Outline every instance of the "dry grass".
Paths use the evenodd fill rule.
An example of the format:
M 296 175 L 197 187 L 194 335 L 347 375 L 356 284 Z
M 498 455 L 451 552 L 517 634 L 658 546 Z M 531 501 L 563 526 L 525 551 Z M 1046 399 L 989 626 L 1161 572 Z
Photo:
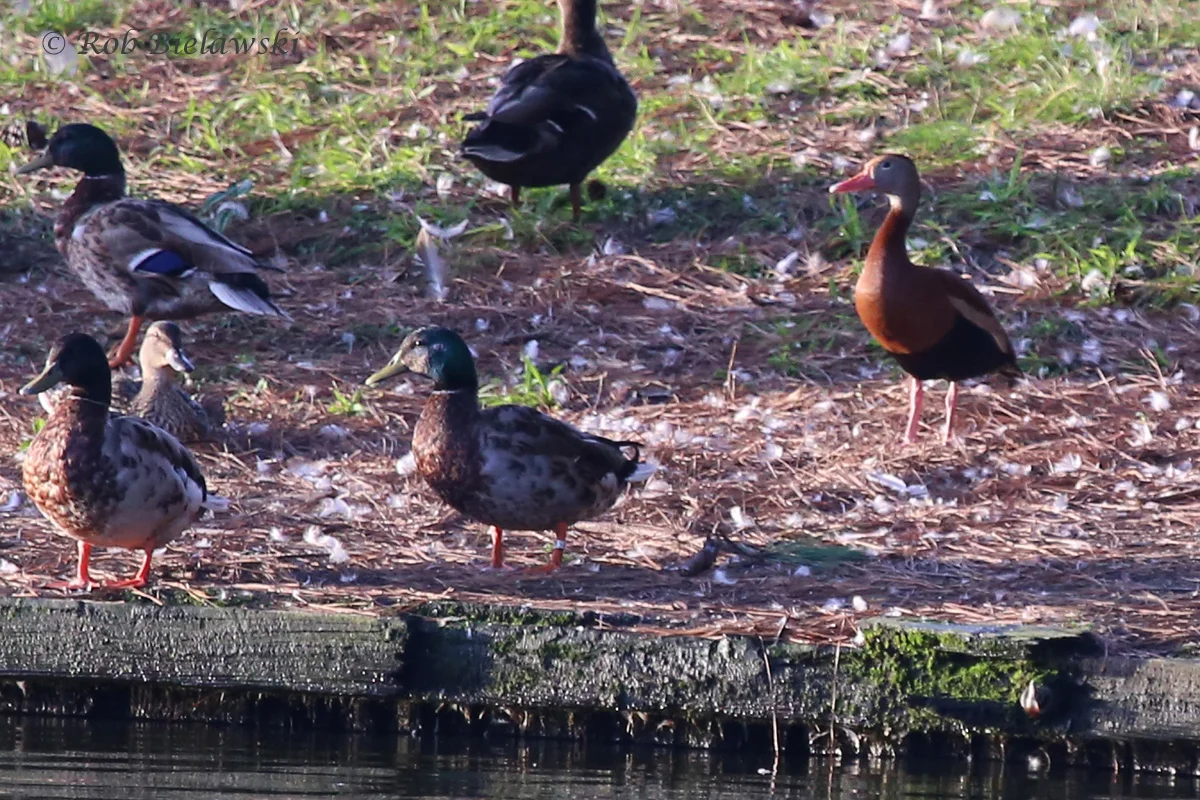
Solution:
M 938 402 L 931 401 L 921 445 L 898 446 L 905 396 L 893 373 L 882 372 L 854 324 L 830 330 L 845 348 L 802 363 L 820 378 L 793 381 L 764 365 L 777 342 L 762 332 L 778 319 L 830 318 L 820 281 L 795 280 L 784 289 L 798 298 L 785 314 L 702 274 L 671 271 L 630 257 L 609 257 L 587 267 L 550 265 L 454 282 L 446 306 L 407 296 L 400 311 L 371 284 L 334 299 L 321 291 L 327 277 L 313 266 L 295 266 L 286 280 L 297 322 L 286 332 L 254 320 L 192 324 L 192 351 L 209 366 L 203 389 L 224 394 L 266 378 L 266 387 L 230 399 L 234 430 L 225 446 L 196 448 L 214 490 L 235 500 L 235 508 L 174 544 L 158 564 L 163 577 L 150 594 L 178 588 L 205 602 L 256 602 L 376 613 L 436 596 L 643 614 L 647 625 L 704 633 L 755 632 L 806 640 L 853 637 L 855 618 L 883 613 L 965 621 L 1091 624 L 1126 646 L 1159 648 L 1191 639 L 1200 616 L 1194 555 L 1200 495 L 1190 469 L 1200 438 L 1200 393 L 1160 372 L 1144 345 L 1151 336 L 1165 352 L 1186 352 L 1197 331 L 1183 314 L 1150 318 L 1128 312 L 1078 312 L 1099 363 L 1065 378 L 1034 380 L 1007 395 L 976 389 L 962 396 L 963 443 L 947 448 L 937 445 Z M 399 477 L 393 463 L 403 454 L 424 387 L 364 395 L 358 417 L 329 413 L 334 384 L 347 395 L 399 339 L 352 348 L 341 339 L 346 318 L 368 326 L 432 321 L 472 332 L 483 319 L 488 329 L 470 337 L 489 376 L 513 370 L 525 341 L 537 339 L 543 365 L 586 358 L 567 373 L 571 394 L 562 416 L 597 431 L 622 422 L 648 443 L 662 475 L 603 521 L 583 525 L 570 539 L 568 566 L 552 578 L 486 571 L 486 531 L 449 513 L 415 477 Z M 15 594 L 53 596 L 43 583 L 70 570 L 74 551 L 25 505 L 3 517 L 4 557 L 20 568 L 2 579 Z M 60 297 L 56 328 L 98 329 L 82 290 L 57 273 L 39 283 L 9 285 L 10 302 Z M 38 411 L 31 401 L 13 399 L 0 426 L 5 450 L 16 452 Z M 674 571 L 712 535 L 730 539 L 714 571 L 687 578 Z M 521 568 L 544 561 L 549 536 L 511 535 L 510 561 Z M 30 373 L 31 363 L 8 354 L 0 365 L 0 387 L 10 395 Z M 131 555 L 101 555 L 101 573 L 132 570 Z M 335 536 L 350 558 L 334 564 L 319 535 Z M 872 556 L 855 564 L 817 544 L 845 546 Z M 671 308 L 646 308 L 646 297 L 677 297 Z M 42 316 L 19 326 L 23 341 L 34 337 Z M 1171 408 L 1154 412 L 1147 399 L 1160 391 Z M 2 478 L 16 488 L 19 468 L 10 460 Z M 732 364 L 733 381 L 715 377 Z M 783 288 L 759 285 L 763 297 Z
M 440 597 L 636 615 L 641 629 L 715 636 L 740 632 L 800 641 L 851 641 L 862 617 L 884 614 L 977 623 L 1014 622 L 1091 625 L 1120 650 L 1169 651 L 1195 640 L 1200 626 L 1200 570 L 1194 554 L 1200 505 L 1192 470 L 1200 435 L 1200 392 L 1185 378 L 1195 370 L 1195 310 L 1093 307 L 1072 291 L 1079 277 L 1012 255 L 1025 233 L 998 238 L 993 227 L 962 225 L 960 203 L 979 195 L 979 181 L 1015 165 L 1033 180 L 1023 199 L 1053 217 L 1063 180 L 1118 197 L 1172 158 L 1184 161 L 1193 113 L 1171 108 L 1164 99 L 1197 74 L 1194 60 L 1180 65 L 1157 101 L 1139 100 L 1089 123 L 1048 122 L 988 140 L 988 156 L 927 171 L 936 205 L 920 235 L 991 292 L 1034 377 L 1011 392 L 964 391 L 959 445 L 938 445 L 939 393 L 930 392 L 921 444 L 899 445 L 905 398 L 898 374 L 869 342 L 849 305 L 852 255 L 823 190 L 841 163 L 882 146 L 860 135 L 881 99 L 900 105 L 921 99 L 902 71 L 920 66 L 915 54 L 893 70 L 870 71 L 870 104 L 857 94 L 763 100 L 772 124 L 723 115 L 704 125 L 704 148 L 654 153 L 656 182 L 642 195 L 617 191 L 577 230 L 544 207 L 515 214 L 462 177 L 446 197 L 434 192 L 437 170 L 419 171 L 423 187 L 399 198 L 346 185 L 280 200 L 235 234 L 262 252 L 288 255 L 288 273 L 267 276 L 296 321 L 289 327 L 227 315 L 186 325 L 200 392 L 226 397 L 232 427 L 227 442 L 195 449 L 214 492 L 234 499 L 231 511 L 204 522 L 155 561 L 158 579 L 143 595 L 151 601 L 299 607 L 378 615 Z M 414 382 L 352 398 L 362 379 L 385 360 L 406 328 L 431 322 L 458 328 L 480 354 L 481 373 L 515 383 L 525 343 L 537 340 L 539 368 L 565 365 L 563 417 L 588 429 L 644 439 L 661 475 L 607 517 L 571 533 L 566 568 L 551 577 L 487 570 L 487 531 L 448 512 L 416 477 L 397 474 L 426 387 Z M 14 205 L 32 197 L 38 213 L 22 218 L 20 261 L 33 271 L 4 278 L 0 388 L 6 400 L 0 429 L 0 487 L 10 499 L 0 519 L 0 586 L 15 596 L 56 596 L 44 584 L 71 571 L 75 552 L 19 495 L 20 451 L 41 409 L 15 394 L 62 331 L 109 332 L 119 325 L 66 272 L 46 243 L 47 185 L 11 183 L 2 196 Z M 136 190 L 194 203 L 250 170 L 264 192 L 290 175 L 273 138 L 235 129 L 226 153 L 205 152 L 195 137 L 180 149 L 215 169 L 183 165 L 158 147 L 189 132 L 146 122 L 145 102 L 181 115 L 190 98 L 241 67 L 234 62 L 145 62 L 138 76 L 113 75 L 112 97 L 141 82 L 163 88 L 140 103 L 102 103 L 93 70 L 82 98 L 39 82 L 11 110 L 68 120 L 83 113 L 136 128 L 126 138 Z M 448 116 L 478 105 L 503 55 L 476 57 L 468 81 L 437 79 L 437 93 L 412 103 L 393 85 L 379 92 L 388 118 L 358 120 L 395 148 L 412 122 L 454 132 Z M 452 271 L 446 303 L 430 300 L 406 232 L 431 207 L 468 210 L 474 228 L 443 251 Z M 722 14 L 745 11 L 745 35 L 717 42 L 737 58 L 787 37 L 821 35 L 775 24 L 790 9 L 702 3 L 708 25 L 722 30 Z M 692 19 L 654 5 L 640 23 L 674 37 L 662 65 L 697 72 L 694 50 L 705 42 Z M 342 54 L 369 54 L 390 25 L 412 32 L 413 18 L 361 16 L 325 33 Z M 936 24 L 918 21 L 919 2 L 895 12 L 922 49 L 966 5 L 952 2 Z M 545 562 L 550 535 L 512 534 L 507 555 L 518 569 Z M 643 122 L 648 142 L 699 106 L 692 98 L 649 108 Z M 289 151 L 335 150 L 324 123 L 279 132 Z M 1093 147 L 1131 141 L 1120 175 L 1088 164 Z M 1118 271 L 1106 300 L 1137 300 L 1160 287 Z M 677 227 L 650 224 L 646 213 L 687 195 Z M 125 575 L 135 568 L 133 555 L 99 553 L 98 574 Z M 722 544 L 713 570 L 681 570 L 715 536 Z M 713 168 L 730 158 L 756 164 L 757 179 L 747 184 Z M 643 64 L 637 82 L 643 97 L 675 90 Z M 864 12 L 838 33 L 849 42 L 880 22 Z M 1194 215 L 1195 182 L 1178 177 L 1172 187 Z M 1141 217 L 1150 230 L 1177 224 L 1174 212 Z M 729 199 L 776 214 L 727 215 Z M 133 22 L 170 15 L 146 2 Z M 1161 255 L 1166 265 L 1195 258 L 1187 249 Z M 772 267 L 795 251 L 793 268 L 780 275 Z M 864 228 L 872 230 L 880 210 L 863 208 Z M 880 119 L 879 138 L 905 128 Z

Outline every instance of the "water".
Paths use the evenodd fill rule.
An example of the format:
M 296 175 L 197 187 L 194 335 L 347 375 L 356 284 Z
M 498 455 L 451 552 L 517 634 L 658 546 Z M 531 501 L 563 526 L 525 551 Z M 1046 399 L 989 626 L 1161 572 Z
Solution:
M 193 726 L 95 724 L 68 720 L 0 719 L 0 798 L 116 798 L 120 800 L 195 800 L 214 798 L 322 798 L 494 798 L 574 800 L 610 798 L 657 800 L 746 800 L 762 797 L 832 800 L 884 799 L 1057 800 L 1114 800 L 1118 798 L 1180 798 L 1200 796 L 1200 784 L 1195 779 L 1150 775 L 1112 776 L 1101 772 L 1063 769 L 1041 774 L 1022 768 L 942 762 L 837 765 L 828 760 L 787 763 L 772 778 L 761 759 L 689 751 L 596 747 L 550 742 L 526 744 L 256 731 Z

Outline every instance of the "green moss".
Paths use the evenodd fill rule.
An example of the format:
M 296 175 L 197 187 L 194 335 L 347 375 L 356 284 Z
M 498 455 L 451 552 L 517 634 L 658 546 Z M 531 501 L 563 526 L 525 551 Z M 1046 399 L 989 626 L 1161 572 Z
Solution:
M 1020 693 L 1032 681 L 1041 684 L 1056 678 L 1056 671 L 1039 666 L 1027 655 L 1030 641 L 1012 637 L 973 636 L 966 632 L 947 632 L 879 627 L 866 630 L 863 648 L 842 654 L 841 672 L 855 681 L 872 685 L 878 694 L 879 711 L 892 725 L 915 724 L 930 726 L 941 714 L 936 709 L 962 704 L 998 704 L 1018 714 Z
M 595 621 L 595 615 L 589 612 L 582 613 L 545 611 L 523 607 L 446 602 L 428 602 L 412 610 L 414 615 L 439 620 L 439 624 L 448 627 L 463 627 L 479 625 L 510 625 L 537 628 L 591 626 Z

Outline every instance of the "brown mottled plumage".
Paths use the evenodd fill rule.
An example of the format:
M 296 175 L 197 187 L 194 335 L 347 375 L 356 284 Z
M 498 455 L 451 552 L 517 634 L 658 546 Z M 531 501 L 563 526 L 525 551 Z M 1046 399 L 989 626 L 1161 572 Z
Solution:
M 139 353 L 139 358 L 143 379 L 140 390 L 130 403 L 129 413 L 142 418 L 186 443 L 212 439 L 223 419 L 210 419 L 208 410 L 188 395 L 186 391 L 175 382 L 175 372 L 190 372 L 195 368 L 183 348 L 181 331 L 176 323 L 159 321 L 148 328 Z
M 902 155 L 887 154 L 871 159 L 856 176 L 832 186 L 830 192 L 850 192 L 877 189 L 887 194 L 891 209 L 873 240 L 855 289 L 855 308 L 868 331 L 912 378 L 909 417 L 904 440 L 915 442 L 923 396 L 922 381 L 942 378 L 951 382 L 946 402 L 945 443 L 952 439 L 958 381 L 998 372 L 1011 381 L 1020 374 L 1011 342 L 983 295 L 964 278 L 948 271 L 916 265 L 909 260 L 905 237 L 920 200 L 920 178 L 913 162 Z
M 89 124 L 74 124 L 61 127 L 50 140 L 45 154 L 18 170 L 18 174 L 52 166 L 65 166 L 85 173 L 54 222 L 56 244 L 72 271 L 93 294 L 113 310 L 131 317 L 126 335 L 109 365 L 115 368 L 122 365 L 131 357 L 143 320 L 183 319 L 227 309 L 285 318 L 287 314 L 271 301 L 269 289 L 257 271 L 267 267 L 247 249 L 214 231 L 184 209 L 161 200 L 127 198 L 125 174 L 115 142 L 103 131 Z
M 62 339 L 51 352 L 44 371 L 21 390 L 25 394 L 40 393 L 63 381 L 73 388 L 69 395 L 58 402 L 47 423 L 30 444 L 23 465 L 23 485 L 31 500 L 48 519 L 79 544 L 78 577 L 67 586 L 84 588 L 93 585 L 88 570 L 91 546 L 99 546 L 143 550 L 144 559 L 136 578 L 108 585 L 112 587 L 143 586 L 147 580 L 153 551 L 176 538 L 197 519 L 208 498 L 204 477 L 192 456 L 173 436 L 142 420 L 110 414 L 111 378 L 103 350 L 95 340 L 83 334 L 70 334 Z
M 602 514 L 613 505 L 629 481 L 644 480 L 653 470 L 622 453 L 623 449 L 641 450 L 637 442 L 614 441 L 585 433 L 528 407 L 507 405 L 486 409 L 479 407 L 477 377 L 471 352 L 457 334 L 445 328 L 424 328 L 409 335 L 388 366 L 368 378 L 369 386 L 407 370 L 432 378 L 436 385 L 414 429 L 412 448 L 418 471 L 445 502 L 464 514 L 493 527 L 493 566 L 502 565 L 502 530 L 554 530 L 558 540 L 548 569 L 557 568 L 561 563 L 567 529 L 572 524 Z

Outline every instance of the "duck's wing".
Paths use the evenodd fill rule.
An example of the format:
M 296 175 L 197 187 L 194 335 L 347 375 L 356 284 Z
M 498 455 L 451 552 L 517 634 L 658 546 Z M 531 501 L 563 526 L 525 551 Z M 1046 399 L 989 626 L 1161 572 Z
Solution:
M 603 126 L 615 108 L 623 108 L 633 96 L 623 78 L 613 65 L 599 58 L 552 54 L 538 57 L 515 66 L 505 75 L 501 88 L 490 102 L 485 113 L 467 119 L 482 119 L 483 123 L 469 133 L 463 144 L 463 154 L 499 163 L 515 161 L 537 151 L 552 149 L 568 138 L 592 136 L 589 130 Z
M 599 482 L 611 473 L 622 481 L 628 480 L 638 468 L 642 444 L 632 441 L 617 441 L 586 433 L 529 407 L 508 405 L 485 410 L 481 416 L 480 427 L 485 461 L 489 450 L 498 450 L 519 458 L 545 457 L 565 461 L 580 478 L 590 482 Z M 624 454 L 625 449 L 635 450 L 632 459 Z
M 197 278 L 206 281 L 211 292 L 224 304 L 245 312 L 278 316 L 287 316 L 270 298 L 269 288 L 256 271 L 266 266 L 257 260 L 249 250 L 214 231 L 184 209 L 164 201 L 127 198 L 108 205 L 98 214 L 85 218 L 83 236 L 99 236 L 112 260 L 137 277 L 171 283 Z
M 1002 353 L 1015 356 L 1015 352 L 1008 336 L 986 299 L 970 282 L 955 273 L 940 269 L 933 271 L 940 279 L 949 301 L 957 313 L 969 322 L 987 333 L 995 342 L 996 346 Z
M 164 478 L 174 474 L 184 485 L 185 494 L 198 493 L 201 504 L 207 497 L 207 486 L 202 472 L 192 453 L 175 437 L 154 425 L 136 417 L 112 415 L 108 421 L 105 444 L 107 454 L 117 470 L 117 481 L 121 484 L 144 483 L 156 492 L 167 491 Z M 155 488 L 158 481 L 164 483 L 161 489 Z

